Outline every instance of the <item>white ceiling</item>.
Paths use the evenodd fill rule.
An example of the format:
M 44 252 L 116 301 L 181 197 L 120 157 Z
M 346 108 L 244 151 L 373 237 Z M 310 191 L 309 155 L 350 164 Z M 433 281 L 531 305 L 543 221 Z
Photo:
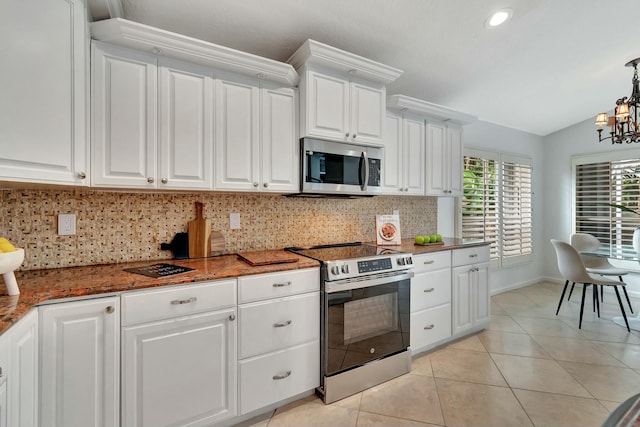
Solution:
M 545 135 L 612 109 L 617 98 L 630 95 L 632 70 L 623 66 L 626 62 L 640 56 L 637 21 L 640 14 L 640 0 L 180 0 L 121 0 L 123 18 L 284 62 L 308 38 L 316 40 L 403 70 L 404 74 L 387 88 L 388 94 L 402 94 L 422 99 L 472 114 L 483 120 L 540 135 Z M 495 29 L 488 29 L 483 26 L 490 13 L 503 7 L 514 8 L 514 16 L 505 26 Z M 116 5 L 119 0 L 102 0 Z

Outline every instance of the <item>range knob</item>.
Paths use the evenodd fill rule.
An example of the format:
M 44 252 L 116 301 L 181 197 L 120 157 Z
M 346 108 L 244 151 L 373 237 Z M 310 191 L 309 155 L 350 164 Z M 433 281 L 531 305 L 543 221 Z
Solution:
M 344 264 L 346 265 L 343 265 L 341 269 L 342 271 L 342 273 L 347 274 L 350 272 L 350 268 L 348 264 Z
M 406 261 L 404 257 L 399 257 L 397 260 L 398 265 L 405 265 Z
M 407 265 L 411 265 L 413 264 L 412 259 L 412 257 L 411 256 L 407 256 L 406 259 L 406 263 Z
M 339 275 L 340 273 L 340 269 L 338 265 L 331 267 L 331 273 L 334 275 Z

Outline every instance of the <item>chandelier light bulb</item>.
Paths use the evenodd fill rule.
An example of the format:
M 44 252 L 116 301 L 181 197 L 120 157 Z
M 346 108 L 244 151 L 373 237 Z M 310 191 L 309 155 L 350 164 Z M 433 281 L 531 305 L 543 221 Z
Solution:
M 598 129 L 602 129 L 607 122 L 608 122 L 608 118 L 606 113 L 599 113 L 596 118 L 595 124 L 598 126 Z

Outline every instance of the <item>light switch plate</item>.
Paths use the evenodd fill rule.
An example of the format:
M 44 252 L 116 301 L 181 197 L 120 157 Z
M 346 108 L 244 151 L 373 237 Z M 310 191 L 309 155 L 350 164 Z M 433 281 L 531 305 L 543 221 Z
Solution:
M 230 213 L 230 229 L 239 229 L 241 228 L 240 223 L 240 214 L 238 213 Z
M 76 214 L 58 214 L 58 235 L 76 235 Z

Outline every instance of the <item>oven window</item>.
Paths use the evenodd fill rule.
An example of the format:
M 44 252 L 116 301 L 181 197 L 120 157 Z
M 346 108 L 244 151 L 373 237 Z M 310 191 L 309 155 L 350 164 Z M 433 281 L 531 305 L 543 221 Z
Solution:
M 332 375 L 356 367 L 373 360 L 402 351 L 409 346 L 409 307 L 410 279 L 397 282 L 364 288 L 325 294 L 326 326 L 326 349 L 324 364 L 326 375 Z

